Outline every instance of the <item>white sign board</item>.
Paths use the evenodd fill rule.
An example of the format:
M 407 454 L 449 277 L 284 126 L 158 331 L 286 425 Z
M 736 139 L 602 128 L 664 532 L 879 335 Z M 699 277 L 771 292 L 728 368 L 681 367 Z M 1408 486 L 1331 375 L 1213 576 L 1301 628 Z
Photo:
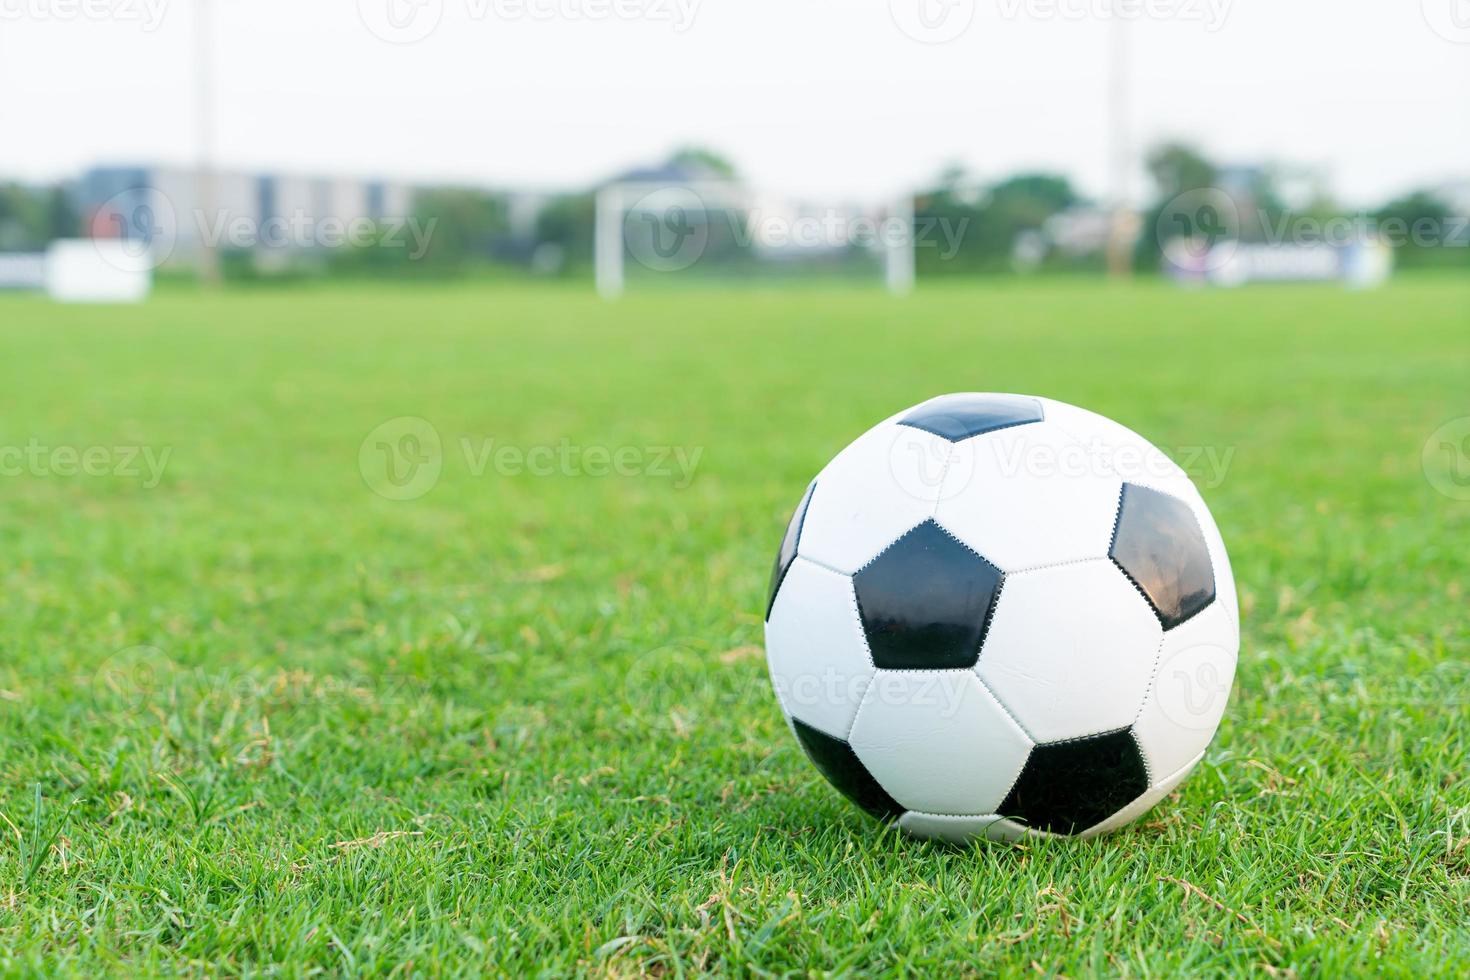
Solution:
M 49 296 L 56 301 L 74 303 L 133 303 L 142 301 L 148 296 L 152 285 L 152 256 L 147 250 L 140 250 L 135 242 L 106 239 L 55 240 L 48 249 L 46 258 L 45 287 Z
M 1164 250 L 1164 269 L 1174 280 L 1188 284 L 1208 283 L 1220 286 L 1233 287 L 1250 283 L 1336 281 L 1357 289 L 1373 288 L 1386 282 L 1393 272 L 1394 256 L 1390 247 L 1382 241 L 1367 239 L 1345 243 L 1315 242 L 1293 243 L 1244 243 L 1231 239 L 1203 247 L 1199 241 L 1177 238 L 1166 243 Z

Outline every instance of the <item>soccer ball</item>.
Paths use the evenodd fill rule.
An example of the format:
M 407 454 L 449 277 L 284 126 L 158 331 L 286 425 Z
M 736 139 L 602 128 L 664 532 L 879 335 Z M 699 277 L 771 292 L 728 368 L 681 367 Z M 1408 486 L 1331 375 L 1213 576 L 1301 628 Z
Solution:
M 789 522 L 773 572 L 766 618 L 767 663 L 782 711 L 807 755 L 832 784 L 860 807 L 916 836 L 961 842 L 980 837 L 1008 840 L 1036 834 L 1093 836 L 1128 825 L 1166 797 L 1200 761 L 1220 722 L 1232 683 L 1239 642 L 1237 598 L 1224 543 L 1204 501 L 1185 472 L 1139 435 L 1097 414 L 1044 398 L 1005 394 L 944 395 L 895 415 L 858 438 L 816 476 Z

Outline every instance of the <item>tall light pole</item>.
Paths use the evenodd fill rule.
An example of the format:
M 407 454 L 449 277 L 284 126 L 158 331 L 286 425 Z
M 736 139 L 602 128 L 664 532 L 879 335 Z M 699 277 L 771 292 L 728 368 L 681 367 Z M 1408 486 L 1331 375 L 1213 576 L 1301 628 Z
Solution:
M 218 227 L 215 163 L 214 75 L 213 52 L 213 0 L 195 0 L 194 76 L 196 100 L 197 151 L 196 192 L 198 213 L 176 215 L 176 221 L 193 220 L 198 236 L 198 274 L 201 284 L 212 287 L 221 283 L 220 257 L 209 239 L 209 230 Z
M 1107 118 L 1107 141 L 1110 220 L 1107 250 L 1108 274 L 1114 278 L 1131 277 L 1133 264 L 1132 251 L 1137 230 L 1135 217 L 1131 207 L 1132 148 L 1131 125 L 1131 45 L 1129 17 L 1115 10 L 1109 23 L 1109 68 Z

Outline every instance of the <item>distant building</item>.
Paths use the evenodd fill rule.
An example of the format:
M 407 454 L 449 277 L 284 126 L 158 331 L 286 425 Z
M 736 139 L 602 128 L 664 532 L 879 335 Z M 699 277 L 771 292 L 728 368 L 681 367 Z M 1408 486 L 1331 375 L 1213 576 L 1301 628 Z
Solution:
M 220 172 L 205 177 L 195 169 L 153 166 L 107 166 L 90 169 L 73 186 L 74 205 L 91 237 L 122 238 L 156 247 L 162 260 L 189 260 L 209 241 L 226 250 L 283 251 L 314 248 L 338 228 L 366 219 L 377 223 L 406 217 L 412 212 L 416 191 L 411 185 L 370 180 Z
M 675 157 L 659 165 L 634 168 L 618 174 L 606 181 L 606 185 L 627 184 L 640 184 L 665 187 L 686 187 L 706 182 L 729 183 L 731 178 L 714 167 L 700 160 Z

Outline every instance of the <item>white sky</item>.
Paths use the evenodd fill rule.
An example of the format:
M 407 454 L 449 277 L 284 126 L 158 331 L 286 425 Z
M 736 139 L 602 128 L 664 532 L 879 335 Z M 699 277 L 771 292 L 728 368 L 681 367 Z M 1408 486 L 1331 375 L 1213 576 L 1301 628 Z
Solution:
M 225 167 L 431 179 L 549 188 L 580 186 L 690 142 L 721 149 L 761 186 L 859 196 L 891 193 L 929 180 L 947 161 L 962 161 L 987 178 L 1026 166 L 1062 170 L 1094 194 L 1107 187 L 1106 74 L 1111 4 L 1144 3 L 1155 15 L 1131 21 L 1133 129 L 1140 147 L 1164 136 L 1189 137 L 1226 162 L 1288 161 L 1319 168 L 1348 203 L 1371 204 L 1413 185 L 1470 179 L 1470 0 L 214 0 L 218 161 Z M 36 178 L 70 175 L 98 162 L 187 162 L 198 154 L 199 131 L 192 74 L 196 0 L 0 0 L 0 175 Z M 411 31 L 439 25 L 415 44 L 380 40 L 391 2 Z M 921 12 L 942 32 L 970 25 L 947 44 L 920 44 L 898 25 L 922 34 Z M 643 18 L 593 17 L 597 6 L 644 11 Z

